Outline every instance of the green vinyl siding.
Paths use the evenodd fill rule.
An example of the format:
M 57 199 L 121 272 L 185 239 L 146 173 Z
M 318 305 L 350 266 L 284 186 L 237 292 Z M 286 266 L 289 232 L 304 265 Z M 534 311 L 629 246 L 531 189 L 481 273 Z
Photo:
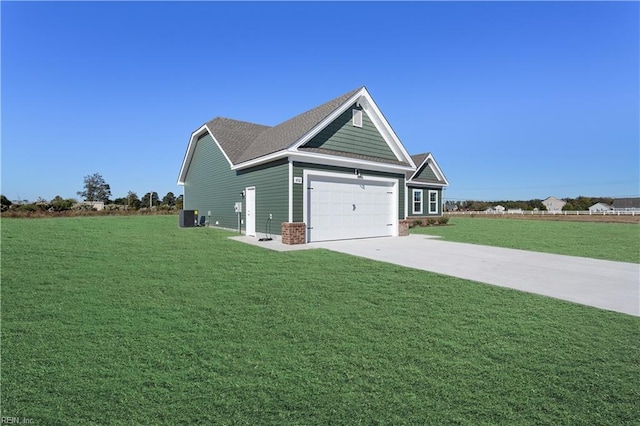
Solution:
M 439 182 L 439 180 L 433 170 L 429 164 L 426 164 L 418 175 L 415 179 L 426 180 L 432 182 Z
M 306 187 L 306 181 L 301 184 L 293 184 L 293 201 L 292 199 L 293 207 L 293 213 L 292 222 L 305 222 L 303 211 L 303 201 L 304 191 Z M 304 167 L 299 163 L 294 162 L 293 173 L 293 177 L 296 178 L 297 177 L 303 179 Z
M 319 148 L 335 151 L 376 157 L 391 160 L 398 160 L 365 112 L 363 111 L 362 127 L 356 127 L 352 125 L 352 109 L 356 107 L 353 104 L 352 108 L 349 108 L 335 120 L 321 131 L 302 147 Z
M 374 171 L 370 171 L 365 169 L 360 169 L 363 175 L 398 179 L 398 219 L 404 219 L 404 202 L 405 180 L 404 175 Z M 354 168 L 350 168 L 322 165 L 318 165 L 307 163 L 294 162 L 293 176 L 302 178 L 305 170 L 325 171 L 339 173 L 343 173 L 346 175 L 352 176 L 354 172 Z M 303 184 L 293 184 L 293 222 L 304 222 L 303 203 L 304 192 L 307 183 L 303 181 Z
M 407 217 L 442 216 L 442 188 L 414 187 L 409 186 L 407 189 L 408 199 L 407 213 Z M 418 214 L 419 213 L 413 214 L 413 190 L 422 190 L 422 213 Z M 429 193 L 431 191 L 437 192 L 436 211 L 435 213 L 430 213 L 429 210 L 429 202 L 430 204 Z
M 256 186 L 255 221 L 255 230 L 258 235 L 264 234 L 268 232 L 279 235 L 281 234 L 281 223 L 288 222 L 288 161 L 284 159 L 275 162 L 240 171 L 239 170 L 237 178 L 241 183 L 242 188 Z M 268 220 L 271 213 L 273 220 Z M 269 221 L 271 230 L 269 230 Z
M 281 222 L 288 222 L 288 162 L 284 160 L 236 172 L 230 169 L 230 165 L 209 134 L 198 140 L 191 163 L 187 172 L 184 187 L 184 208 L 188 210 L 197 210 L 200 217 L 211 211 L 211 225 L 237 230 L 237 215 L 234 210 L 235 202 L 243 202 L 242 220 L 244 221 L 246 208 L 241 192 L 248 187 L 256 187 L 255 220 L 256 232 L 263 235 L 270 214 L 272 214 L 271 233 L 280 235 L 281 231 Z M 245 230 L 245 223 L 241 229 Z

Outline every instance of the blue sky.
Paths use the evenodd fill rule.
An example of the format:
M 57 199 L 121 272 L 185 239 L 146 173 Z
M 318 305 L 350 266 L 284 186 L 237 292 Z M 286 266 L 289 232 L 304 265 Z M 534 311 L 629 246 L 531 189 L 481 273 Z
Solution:
M 410 153 L 432 152 L 451 183 L 444 198 L 494 200 L 589 196 L 639 196 L 640 172 L 639 3 L 635 2 L 446 2 L 225 3 L 221 2 L 1 2 L 2 193 L 10 199 L 76 197 L 86 175 L 100 173 L 110 185 L 113 197 L 124 197 L 130 189 L 142 197 L 147 191 L 182 193 L 175 183 L 191 132 L 216 115 L 272 126 L 364 84 Z

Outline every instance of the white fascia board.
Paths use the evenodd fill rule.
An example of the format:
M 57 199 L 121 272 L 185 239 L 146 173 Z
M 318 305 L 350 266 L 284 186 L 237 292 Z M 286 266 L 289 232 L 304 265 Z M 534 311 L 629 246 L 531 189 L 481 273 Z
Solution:
M 205 131 L 209 133 L 213 140 L 216 144 L 219 150 L 220 150 L 231 167 L 233 168 L 233 164 L 230 160 L 226 153 L 223 149 L 206 124 L 199 128 L 199 129 L 192 133 L 186 154 L 182 164 L 180 172 L 178 181 L 178 185 L 184 185 L 186 177 L 186 173 L 190 164 L 192 160 L 196 145 L 197 140 Z
M 362 95 L 366 101 L 361 103 L 365 111 L 378 131 L 383 137 L 398 159 L 398 160 L 407 162 L 415 168 L 415 164 L 396 134 L 366 89 L 367 88 L 363 88 L 364 93 Z
M 181 167 L 177 184 L 180 185 L 184 185 L 187 171 L 189 165 L 192 159 L 195 148 L 195 143 L 200 135 L 206 130 L 206 126 L 204 125 L 192 133 L 190 139 L 187 150 L 183 159 Z
M 331 155 L 313 153 L 299 152 L 289 153 L 288 157 L 290 161 L 294 161 L 349 168 L 378 171 L 403 174 L 414 169 L 410 166 L 398 165 L 344 157 L 338 157 Z
M 448 184 L 440 183 L 433 183 L 419 182 L 410 180 L 406 180 L 406 185 L 408 186 L 426 188 L 430 188 L 434 187 L 443 188 L 448 186 Z
M 332 155 L 307 152 L 297 151 L 292 152 L 285 150 L 232 166 L 230 170 L 239 170 L 256 166 L 283 158 L 287 158 L 291 162 L 296 161 L 309 163 L 361 169 L 373 170 L 394 173 L 403 173 L 414 170 L 414 167 L 386 163 L 382 163 L 366 160 L 344 157 L 339 157 Z
M 448 186 L 449 184 L 445 176 L 439 167 L 432 154 L 429 153 L 423 162 L 416 168 L 415 172 L 408 181 L 409 182 L 414 183 L 412 179 L 425 167 L 430 167 L 435 173 L 439 180 L 443 181 L 443 183 L 433 184 L 427 184 L 415 182 L 416 185 L 427 185 L 444 186 Z
M 283 158 L 287 158 L 288 152 L 284 150 L 278 151 L 274 153 L 270 154 L 251 160 L 236 164 L 237 165 L 231 165 L 231 170 L 239 170 L 259 165 Z
M 429 165 L 433 167 L 432 168 L 441 181 L 442 180 L 447 187 L 449 184 L 448 179 L 447 181 L 446 177 L 440 168 L 435 159 L 431 153 L 429 153 L 426 160 L 424 161 L 429 161 Z

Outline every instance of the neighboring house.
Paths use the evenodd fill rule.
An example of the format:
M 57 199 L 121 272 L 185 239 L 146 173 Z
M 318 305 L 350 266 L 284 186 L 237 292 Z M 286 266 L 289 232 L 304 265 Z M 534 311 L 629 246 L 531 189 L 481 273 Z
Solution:
M 609 204 L 599 202 L 589 207 L 589 211 L 592 213 L 597 212 L 607 212 L 612 210 L 612 208 Z
M 417 163 L 408 153 L 366 89 L 361 87 L 273 127 L 218 117 L 206 123 L 192 133 L 179 175 L 178 184 L 184 187 L 184 210 L 195 210 L 210 217 L 210 225 L 234 229 L 240 224 L 246 235 L 270 234 L 282 236 L 282 242 L 290 244 L 327 240 L 405 235 L 411 216 L 441 215 L 442 189 L 449 184 L 431 154 L 416 155 Z
M 620 212 L 640 212 L 640 197 L 635 197 L 631 198 L 622 198 L 614 199 L 612 206 L 613 211 Z
M 448 211 L 457 211 L 458 209 L 458 207 L 454 201 L 453 201 L 450 200 L 445 202 L 445 210 Z
M 84 206 L 87 206 L 95 210 L 100 211 L 104 210 L 105 206 L 105 202 L 95 201 L 83 201 L 75 204 L 73 207 L 76 208 Z
M 490 207 L 485 210 L 486 213 L 492 213 L 503 214 L 505 211 L 505 207 L 501 205 L 497 205 L 497 206 Z
M 562 209 L 566 204 L 566 202 L 562 200 L 556 198 L 552 196 L 549 197 L 542 201 L 542 203 L 546 208 L 547 211 L 562 211 Z

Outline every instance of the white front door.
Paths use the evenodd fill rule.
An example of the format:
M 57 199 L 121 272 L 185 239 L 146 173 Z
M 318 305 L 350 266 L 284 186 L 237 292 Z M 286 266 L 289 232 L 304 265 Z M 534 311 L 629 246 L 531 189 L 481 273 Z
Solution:
M 255 225 L 255 187 L 249 187 L 245 189 L 246 203 L 246 211 L 245 215 L 246 219 L 246 236 L 256 236 Z

